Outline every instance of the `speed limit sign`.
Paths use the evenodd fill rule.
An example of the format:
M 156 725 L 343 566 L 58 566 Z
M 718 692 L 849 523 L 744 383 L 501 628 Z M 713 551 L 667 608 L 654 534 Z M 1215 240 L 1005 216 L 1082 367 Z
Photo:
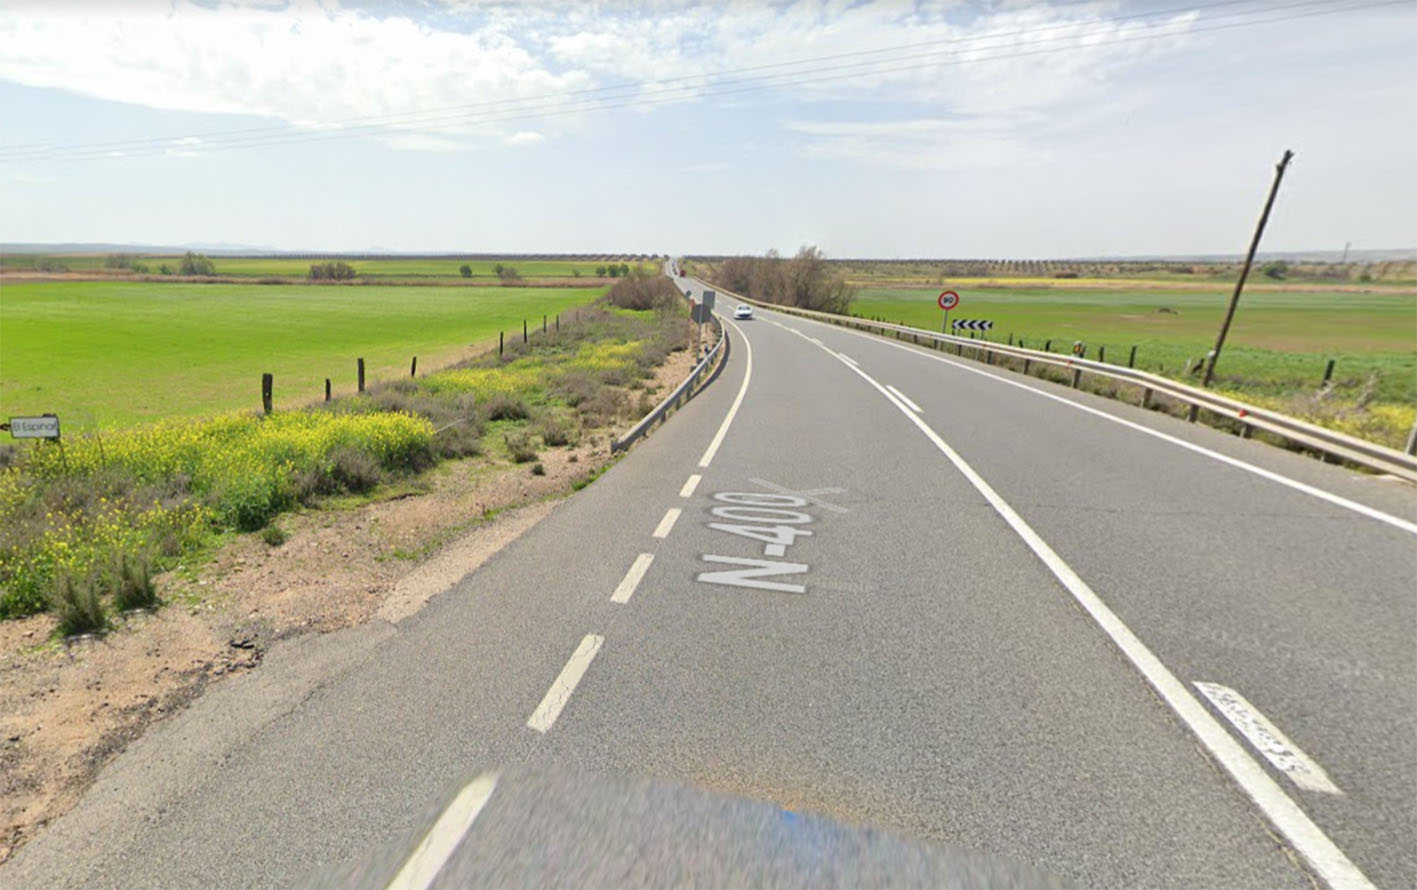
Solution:
M 947 290 L 941 293 L 938 298 L 938 304 L 941 309 L 947 311 L 957 307 L 959 303 L 959 296 L 956 292 Z

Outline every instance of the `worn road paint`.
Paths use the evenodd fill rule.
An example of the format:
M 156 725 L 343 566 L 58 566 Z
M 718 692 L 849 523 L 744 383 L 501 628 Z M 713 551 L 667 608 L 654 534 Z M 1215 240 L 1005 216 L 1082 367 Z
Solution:
M 887 384 L 886 388 L 916 413 L 922 413 L 922 409 L 894 386 Z
M 1233 689 L 1219 684 L 1198 681 L 1193 684 L 1270 763 L 1297 785 L 1306 790 L 1331 794 L 1343 794 L 1318 764 L 1289 739 L 1251 703 Z
M 589 633 L 583 639 L 527 722 L 527 726 L 541 733 L 545 733 L 551 728 L 603 643 L 603 637 Z
M 796 490 L 762 479 L 754 477 L 748 480 L 760 486 L 782 494 L 800 497 L 824 509 L 841 514 L 851 512 L 846 508 L 821 500 L 819 495 L 845 493 L 846 489 L 834 487 L 828 487 L 812 489 Z
M 682 512 L 681 508 L 670 508 L 654 531 L 653 538 L 663 539 L 667 537 Z
M 492 772 L 483 774 L 465 786 L 443 812 L 388 885 L 386 890 L 427 890 L 468 832 L 495 789 L 499 774 Z
M 612 595 L 611 602 L 622 604 L 629 600 L 635 591 L 654 559 L 653 554 L 642 553 L 636 559 Z
M 806 589 L 804 585 L 758 580 L 759 578 L 806 573 L 809 566 L 802 564 L 711 555 L 702 555 L 702 559 L 707 562 L 743 566 L 741 569 L 698 573 L 695 580 L 704 583 L 744 587 L 795 593 L 805 593 Z
M 699 474 L 691 474 L 678 494 L 682 498 L 687 498 L 691 496 L 703 477 Z

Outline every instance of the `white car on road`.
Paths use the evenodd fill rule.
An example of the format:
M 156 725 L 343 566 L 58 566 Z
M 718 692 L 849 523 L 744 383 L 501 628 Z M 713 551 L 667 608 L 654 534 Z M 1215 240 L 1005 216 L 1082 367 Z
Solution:
M 734 314 L 734 319 L 750 319 L 753 317 L 751 305 L 745 304 L 739 304 L 736 308 Z

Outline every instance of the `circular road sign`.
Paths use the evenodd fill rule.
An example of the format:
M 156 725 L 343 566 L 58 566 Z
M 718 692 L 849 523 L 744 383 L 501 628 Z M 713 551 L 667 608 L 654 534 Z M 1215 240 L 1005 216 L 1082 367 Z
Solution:
M 959 303 L 959 295 L 953 291 L 944 291 L 939 296 L 937 301 L 940 308 L 947 311 L 956 307 Z

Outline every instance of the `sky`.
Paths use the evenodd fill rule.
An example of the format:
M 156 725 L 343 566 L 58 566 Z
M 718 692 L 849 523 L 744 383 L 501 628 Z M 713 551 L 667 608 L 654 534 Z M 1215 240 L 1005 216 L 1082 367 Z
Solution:
M 834 257 L 1047 258 L 1244 252 L 1282 152 L 1295 151 L 1265 236 L 1266 251 L 1417 247 L 1417 3 L 1412 0 L 1058 0 L 698 2 L 483 2 L 479 0 L 131 0 L 0 3 L 0 242 L 223 243 L 292 250 L 529 253 L 755 254 L 813 244 Z

